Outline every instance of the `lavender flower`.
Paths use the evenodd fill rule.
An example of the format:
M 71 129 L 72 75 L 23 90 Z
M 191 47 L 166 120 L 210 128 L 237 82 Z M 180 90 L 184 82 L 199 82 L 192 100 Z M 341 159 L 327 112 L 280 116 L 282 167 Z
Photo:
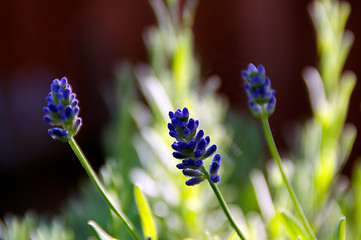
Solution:
M 48 132 L 53 139 L 57 139 L 66 142 L 72 137 L 76 135 L 82 123 L 81 118 L 78 117 L 79 109 L 78 105 L 78 101 L 74 93 L 72 93 L 71 87 L 68 83 L 66 78 L 64 76 L 61 80 L 55 79 L 52 83 L 50 89 L 51 91 L 46 98 L 47 103 L 47 107 L 43 108 L 45 114 L 43 118 L 46 121 L 52 126 L 57 126 L 48 130 Z
M 267 117 L 271 115 L 274 111 L 276 103 L 275 90 L 271 89 L 271 83 L 269 78 L 265 76 L 265 69 L 261 64 L 256 68 L 254 64 L 249 64 L 247 70 L 242 70 L 242 76 L 245 81 L 244 86 L 248 95 L 249 99 L 248 103 L 251 109 L 255 116 L 260 117 Z
M 170 146 L 176 151 L 172 153 L 175 158 L 183 161 L 175 166 L 183 171 L 181 172 L 186 176 L 191 178 L 185 182 L 189 187 L 200 183 L 206 179 L 206 175 L 203 169 L 203 160 L 213 155 L 217 151 L 217 146 L 213 144 L 214 145 L 209 146 L 210 142 L 210 137 L 208 136 L 204 137 L 204 131 L 202 130 L 196 131 L 199 125 L 199 121 L 189 117 L 189 113 L 187 108 L 183 108 L 183 110 L 178 109 L 178 110 L 174 112 L 170 111 L 169 113 L 170 123 L 168 123 L 169 135 L 177 140 Z M 210 180 L 215 183 L 220 182 L 220 177 L 216 174 L 219 168 L 220 160 L 220 155 L 216 153 L 215 158 L 219 160 L 217 169 L 210 174 Z

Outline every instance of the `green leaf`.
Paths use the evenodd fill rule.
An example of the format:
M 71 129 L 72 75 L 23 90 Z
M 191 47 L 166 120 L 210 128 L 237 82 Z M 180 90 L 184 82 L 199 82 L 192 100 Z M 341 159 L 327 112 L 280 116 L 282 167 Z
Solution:
M 348 159 L 351 152 L 353 148 L 357 133 L 357 130 L 355 126 L 351 124 L 345 124 L 341 133 L 339 144 L 340 147 L 339 152 L 339 164 L 338 168 L 341 169 Z
M 145 238 L 149 238 L 149 237 L 153 240 L 157 240 L 157 233 L 154 220 L 148 203 L 146 199 L 142 193 L 139 187 L 140 186 L 136 186 L 134 190 L 135 198 L 138 209 L 140 216 L 142 224 L 143 232 Z
M 190 96 L 186 96 L 187 91 L 184 91 L 184 89 L 188 89 L 192 87 L 192 78 L 194 65 L 192 57 L 192 42 L 190 37 L 191 33 L 188 29 L 188 31 L 183 30 L 183 35 L 185 36 L 178 37 L 173 59 L 172 68 L 174 74 L 175 84 L 175 93 L 177 97 L 182 96 L 187 98 Z
M 234 231 L 230 236 L 228 240 L 236 240 L 237 235 L 238 234 Z
M 344 217 L 342 217 L 339 222 L 337 231 L 337 235 L 336 239 L 339 240 L 345 240 L 346 238 L 346 218 Z
M 280 212 L 279 215 L 281 221 L 285 227 L 291 239 L 300 239 L 304 238 L 305 239 L 309 239 L 309 236 L 305 230 L 302 226 L 300 222 L 289 212 L 286 210 L 284 210 Z
M 338 22 L 338 31 L 342 31 L 346 28 L 345 27 L 347 20 L 348 19 L 351 12 L 351 7 L 350 3 L 349 3 L 345 1 L 341 1 L 343 2 L 339 2 L 339 18 L 337 22 Z
M 95 221 L 91 220 L 87 222 L 91 230 L 96 237 L 100 240 L 118 240 L 112 237 L 101 228 Z

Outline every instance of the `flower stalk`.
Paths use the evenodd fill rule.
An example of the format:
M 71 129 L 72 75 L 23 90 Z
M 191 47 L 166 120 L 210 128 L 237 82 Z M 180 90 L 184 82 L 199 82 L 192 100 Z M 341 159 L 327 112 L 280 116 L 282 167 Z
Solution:
M 203 166 L 201 169 L 201 170 L 205 175 L 216 197 L 223 211 L 232 227 L 240 238 L 240 239 L 244 240 L 246 239 L 241 231 L 237 225 L 232 217 L 227 205 L 227 204 L 224 199 L 216 184 L 210 179 L 211 175 L 208 173 L 207 169 Z
M 221 207 L 232 227 L 240 238 L 240 239 L 245 240 L 244 236 L 233 219 L 222 195 L 216 185 L 220 181 L 220 177 L 218 174 L 221 162 L 221 157 L 219 154 L 215 154 L 218 147 L 214 144 L 210 146 L 210 137 L 208 136 L 204 137 L 204 130 L 197 130 L 200 121 L 189 118 L 189 112 L 187 108 L 183 108 L 183 110 L 178 109 L 174 112 L 169 112 L 170 123 L 168 123 L 169 135 L 177 140 L 171 146 L 175 152 L 173 152 L 173 157 L 183 161 L 175 166 L 182 171 L 183 175 L 191 178 L 184 183 L 188 186 L 193 186 L 199 184 L 207 179 Z M 209 171 L 205 168 L 203 161 L 213 155 L 214 155 L 209 166 Z
M 296 211 L 297 212 L 306 231 L 309 235 L 312 240 L 316 240 L 317 239 L 308 221 L 293 189 L 285 173 L 280 156 L 277 149 L 269 124 L 268 117 L 263 117 L 262 120 L 264 131 L 270 151 L 277 164 L 282 177 L 283 181 L 285 184 L 290 197 Z
M 134 229 L 133 225 L 130 221 L 110 197 L 102 183 L 74 138 L 82 124 L 81 118 L 78 117 L 79 112 L 78 101 L 74 92 L 72 94 L 72 89 L 66 77 L 60 79 L 54 79 L 50 88 L 50 92 L 46 98 L 47 106 L 43 108 L 45 114 L 43 119 L 53 127 L 48 130 L 49 135 L 54 139 L 64 142 L 68 142 L 91 180 L 103 198 L 110 209 L 119 217 L 135 240 L 140 240 Z
M 102 183 L 90 164 L 88 160 L 77 143 L 73 137 L 71 137 L 68 142 L 70 145 L 72 149 L 78 158 L 83 167 L 87 173 L 92 182 L 95 186 L 105 201 L 108 206 L 114 213 L 114 214 L 118 216 L 126 227 L 135 240 L 139 240 L 141 240 L 140 239 L 134 229 L 134 226 L 126 216 L 116 205 L 112 200 L 106 190 Z
M 265 69 L 262 65 L 256 66 L 252 64 L 249 64 L 247 70 L 243 70 L 241 74 L 243 79 L 245 80 L 244 87 L 249 98 L 248 104 L 253 114 L 262 120 L 264 130 L 268 145 L 272 155 L 276 162 L 280 171 L 283 181 L 285 184 L 292 202 L 302 222 L 303 226 L 311 239 L 315 240 L 317 239 L 306 217 L 294 191 L 287 177 L 283 168 L 282 162 L 275 143 L 272 134 L 268 121 L 268 117 L 273 114 L 276 105 L 275 90 L 271 88 L 271 80 L 266 76 Z

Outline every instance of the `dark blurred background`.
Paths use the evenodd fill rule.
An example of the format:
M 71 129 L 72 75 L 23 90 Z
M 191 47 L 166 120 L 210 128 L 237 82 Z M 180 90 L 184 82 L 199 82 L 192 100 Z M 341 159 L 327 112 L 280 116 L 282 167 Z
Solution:
M 147 55 L 142 36 L 145 28 L 155 23 L 155 18 L 147 0 L 99 0 L 77 1 L 15 0 L 1 2 L 0 27 L 1 34 L 0 45 L 0 218 L 7 212 L 22 214 L 28 208 L 47 213 L 57 212 L 60 205 L 77 187 L 79 179 L 84 173 L 78 161 L 67 144 L 53 141 L 47 133 L 48 125 L 42 119 L 42 108 L 52 80 L 64 76 L 69 78 L 81 104 L 81 116 L 85 123 L 77 137 L 78 141 L 94 166 L 99 167 L 104 159 L 101 144 L 101 132 L 110 117 L 104 101 L 104 90 L 113 85 L 115 65 L 126 60 L 135 63 L 147 61 Z M 214 74 L 222 78 L 221 92 L 228 97 L 232 108 L 237 111 L 247 111 L 246 100 L 239 71 L 251 62 L 264 65 L 277 93 L 277 110 L 270 120 L 277 141 L 284 153 L 290 147 L 285 140 L 285 132 L 292 124 L 306 120 L 311 114 L 307 92 L 301 74 L 304 67 L 317 65 L 315 36 L 307 8 L 309 1 L 269 0 L 200 0 L 193 29 L 196 55 L 201 64 L 201 75 L 205 78 Z M 355 42 L 345 67 L 361 76 L 360 62 L 361 40 L 361 5 L 359 1 L 351 0 L 352 10 L 347 26 L 355 35 Z M 348 120 L 361 131 L 360 103 L 361 99 L 361 87 L 358 82 L 352 96 Z M 349 174 L 354 160 L 361 155 L 360 145 L 361 141 L 358 136 L 349 162 L 345 165 L 344 173 Z

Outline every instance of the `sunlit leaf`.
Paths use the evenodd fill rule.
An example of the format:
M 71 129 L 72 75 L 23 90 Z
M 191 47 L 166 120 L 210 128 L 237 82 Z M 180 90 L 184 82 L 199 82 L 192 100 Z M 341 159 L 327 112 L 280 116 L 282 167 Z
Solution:
M 289 212 L 285 210 L 283 210 L 283 211 L 279 213 L 280 219 L 284 225 L 289 235 L 292 239 L 301 239 L 298 237 L 302 237 L 305 239 L 309 239 L 309 236 L 302 226 L 300 222 Z
M 96 237 L 100 240 L 116 240 L 116 239 L 112 237 L 101 228 L 95 221 L 91 220 L 87 222 L 91 230 Z
M 342 217 L 339 222 L 337 232 L 337 238 L 335 239 L 340 240 L 345 240 L 346 238 L 346 218 L 344 217 Z
M 234 231 L 230 236 L 228 240 L 236 240 L 237 239 L 236 236 L 237 238 L 237 233 Z
M 145 238 L 149 238 L 149 237 L 153 240 L 157 240 L 157 233 L 155 225 L 149 205 L 146 199 L 137 185 L 134 190 L 135 198 L 138 209 L 142 223 L 143 233 Z

